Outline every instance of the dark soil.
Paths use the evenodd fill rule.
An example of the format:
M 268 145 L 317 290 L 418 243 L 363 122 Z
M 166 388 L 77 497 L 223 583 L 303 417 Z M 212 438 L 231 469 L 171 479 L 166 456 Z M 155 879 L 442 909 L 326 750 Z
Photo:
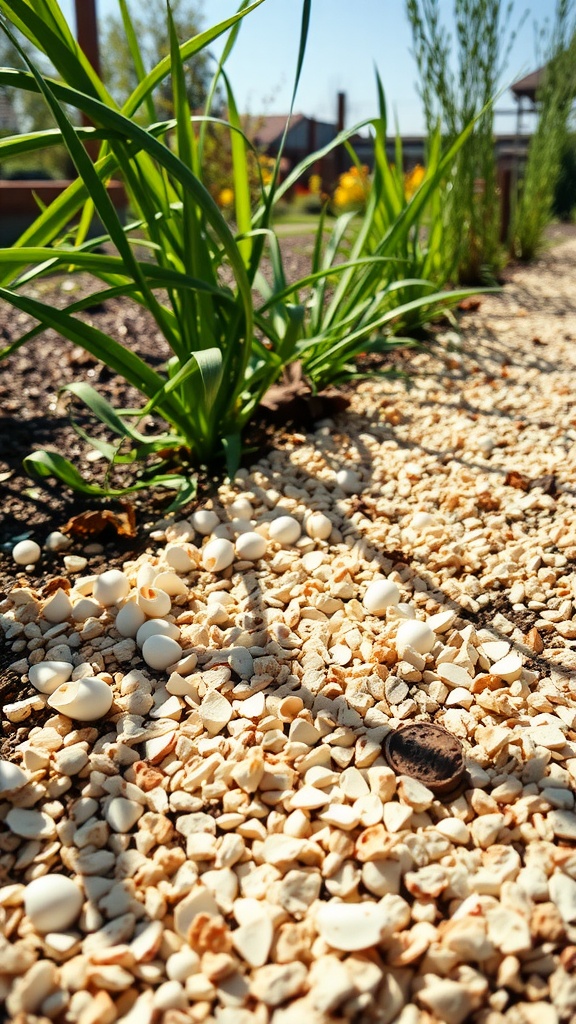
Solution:
M 74 345 L 50 329 L 24 345 L 0 364 L 0 596 L 12 587 L 19 574 L 9 554 L 17 540 L 32 538 L 42 545 L 49 532 L 61 528 L 73 516 L 92 508 L 121 509 L 118 501 L 83 496 L 62 487 L 57 481 L 34 481 L 23 471 L 22 460 L 34 450 L 48 447 L 70 460 L 89 480 L 101 482 L 104 462 L 91 461 L 90 448 L 77 434 L 71 422 L 71 416 L 93 435 L 99 432 L 86 416 L 83 407 L 61 388 L 73 382 L 85 381 L 117 407 L 142 405 L 142 397 L 83 349 Z M 171 352 L 150 317 L 135 304 L 113 299 L 88 309 L 83 319 L 123 342 L 155 368 L 161 368 Z M 95 571 L 104 560 L 111 567 L 138 552 L 145 545 L 148 527 L 162 516 L 173 497 L 168 491 L 152 490 L 137 493 L 129 499 L 134 509 L 137 529 L 135 538 L 120 538 L 111 527 L 94 540 L 105 547 L 105 553 L 90 555 L 90 571 Z M 35 296 L 60 308 L 92 291 L 95 285 L 87 276 L 54 275 L 35 284 Z M 279 427 L 286 428 L 286 416 L 277 426 L 263 418 L 245 434 L 246 459 L 253 461 L 274 444 L 282 444 L 282 435 L 275 436 Z M 35 322 L 6 303 L 0 303 L 0 349 L 19 338 Z M 308 241 L 293 238 L 286 243 L 285 263 L 287 275 L 302 276 L 309 267 Z M 62 572 L 62 556 L 43 551 L 41 562 L 25 579 L 33 585 Z M 202 503 L 213 490 L 220 470 L 217 465 L 214 476 L 199 474 L 198 500 Z M 81 545 L 75 543 L 73 551 L 81 554 Z

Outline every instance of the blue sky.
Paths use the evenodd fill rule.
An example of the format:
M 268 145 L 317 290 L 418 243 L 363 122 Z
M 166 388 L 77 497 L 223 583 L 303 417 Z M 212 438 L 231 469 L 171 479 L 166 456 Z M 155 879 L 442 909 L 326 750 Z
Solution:
M 411 32 L 404 10 L 404 0 L 313 0 L 308 46 L 295 109 L 317 119 L 336 120 L 336 94 L 342 90 L 347 96 L 347 127 L 376 113 L 374 66 L 378 67 L 386 93 L 390 117 L 397 115 L 402 134 L 419 133 L 423 128 L 421 106 L 416 87 L 417 71 L 411 52 Z M 265 0 L 263 4 L 246 18 L 235 49 L 227 66 L 239 109 L 257 114 L 286 113 L 288 109 L 298 48 L 301 8 L 300 0 Z M 554 14 L 555 0 L 515 0 L 511 24 L 517 26 L 526 8 L 533 10 L 518 33 L 501 85 L 508 84 L 536 67 L 534 17 L 541 23 Z M 204 0 L 202 7 L 204 27 L 217 22 L 237 11 L 237 0 Z M 97 0 L 99 16 L 103 17 L 117 9 L 116 0 Z M 497 116 L 496 132 L 513 131 L 513 117 Z M 451 31 L 452 0 L 440 0 L 446 14 L 446 30 Z M 496 109 L 513 108 L 511 95 L 504 93 Z M 61 0 L 62 8 L 68 17 L 73 9 L 72 0 Z M 136 11 L 140 0 L 132 0 Z

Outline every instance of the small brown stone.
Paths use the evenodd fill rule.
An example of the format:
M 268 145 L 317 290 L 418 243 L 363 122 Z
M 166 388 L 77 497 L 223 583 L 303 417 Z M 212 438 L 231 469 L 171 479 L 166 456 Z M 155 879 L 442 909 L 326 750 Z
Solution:
M 541 654 L 544 649 L 544 644 L 540 635 L 536 627 L 532 627 L 525 636 L 525 644 L 536 654 Z
M 562 941 L 565 937 L 565 926 L 560 913 L 555 904 L 551 902 L 545 902 L 535 906 L 531 916 L 531 931 L 535 940 L 557 943 Z

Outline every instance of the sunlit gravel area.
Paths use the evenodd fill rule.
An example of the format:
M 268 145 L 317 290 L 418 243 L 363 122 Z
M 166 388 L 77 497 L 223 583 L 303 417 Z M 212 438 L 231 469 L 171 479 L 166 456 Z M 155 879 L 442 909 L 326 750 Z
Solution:
M 5 759 L 0 762 L 0 994 L 7 1019 L 21 1024 L 328 1024 L 340 1021 L 385 1024 L 557 1024 L 576 1020 L 576 266 L 576 239 L 557 245 L 533 268 L 516 270 L 502 294 L 490 295 L 408 364 L 412 388 L 397 380 L 359 383 L 347 413 L 305 434 L 288 428 L 283 443 L 188 517 L 157 522 L 145 554 L 95 578 L 81 543 L 62 550 L 62 576 L 39 589 L 22 566 L 15 566 L 13 589 L 0 605 L 1 623 L 22 692 L 5 707 Z M 462 742 L 467 772 L 454 792 L 442 795 L 409 774 L 397 774 L 383 754 L 386 737 L 408 723 L 434 722 Z M 87 559 L 82 575 L 70 571 L 70 555 Z

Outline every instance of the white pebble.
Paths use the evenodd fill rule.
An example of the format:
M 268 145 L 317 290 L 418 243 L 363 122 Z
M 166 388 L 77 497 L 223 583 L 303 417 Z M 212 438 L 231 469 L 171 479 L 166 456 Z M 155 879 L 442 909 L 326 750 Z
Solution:
M 269 528 L 269 535 L 270 539 L 276 541 L 284 546 L 295 544 L 301 535 L 301 527 L 299 522 L 292 516 L 285 515 L 279 517 L 271 522 Z
M 47 537 L 44 545 L 47 550 L 52 551 L 63 551 L 68 549 L 72 543 L 72 539 L 59 531 L 52 531 Z
M 84 622 L 87 618 L 92 617 L 98 618 L 102 613 L 102 605 L 98 602 L 89 597 L 85 597 L 73 604 L 72 613 L 72 618 L 77 622 Z
M 227 660 L 231 670 L 244 679 L 251 679 L 254 673 L 254 661 L 252 656 L 246 648 L 242 647 L 231 648 Z
M 200 960 L 198 954 L 189 947 L 185 946 L 169 956 L 166 962 L 166 973 L 169 979 L 178 981 L 185 982 L 190 974 L 194 974 L 200 970 Z
M 372 901 L 365 901 L 358 903 L 343 903 L 333 899 L 321 905 L 316 915 L 316 927 L 322 938 L 334 949 L 345 951 L 353 951 L 365 949 L 378 944 L 387 921 L 386 911 L 379 904 Z
M 305 528 L 306 532 L 311 539 L 327 540 L 331 535 L 333 526 L 332 522 L 328 516 L 319 511 L 314 511 L 305 519 Z
M 17 543 L 12 550 L 12 556 L 15 562 L 19 565 L 27 565 L 35 563 L 41 558 L 41 548 L 35 541 L 29 540 L 24 540 Z
M 396 647 L 398 654 L 402 655 L 407 646 L 412 648 L 421 654 L 425 654 L 431 651 L 435 642 L 435 635 L 433 631 L 426 623 L 419 620 L 406 620 L 400 624 L 397 631 L 396 638 Z
M 233 712 L 230 702 L 221 694 L 216 690 L 210 690 L 203 699 L 198 710 L 201 718 L 206 729 L 211 736 L 216 735 L 231 719 Z
M 194 567 L 194 562 L 190 556 L 189 550 L 185 544 L 169 544 L 164 551 L 164 559 L 169 566 L 177 572 L 186 573 L 190 572 Z
M 229 567 L 233 563 L 235 556 L 235 551 L 234 546 L 231 541 L 224 538 L 215 538 L 208 542 L 202 550 L 202 564 L 207 571 L 214 572 L 219 572 Z
M 262 558 L 265 554 L 267 549 L 267 543 L 265 538 L 260 534 L 254 531 L 250 531 L 242 534 L 237 539 L 235 545 L 236 553 L 239 559 L 245 559 L 251 561 L 255 561 Z
M 513 682 L 519 678 L 522 672 L 522 659 L 520 655 L 513 651 L 492 665 L 491 669 L 491 673 L 501 678 L 507 682 Z
M 123 572 L 116 569 L 105 571 L 105 572 L 98 576 L 94 582 L 93 595 L 96 600 L 102 605 L 106 607 L 113 605 L 119 600 L 128 595 L 130 588 L 130 584 L 127 578 Z
M 0 758 L 0 797 L 20 789 L 30 781 L 29 777 L 25 771 L 19 766 L 12 762 Z
M 341 469 L 336 474 L 336 482 L 343 491 L 347 494 L 358 494 L 362 489 L 362 482 L 357 472 L 351 469 Z
M 113 693 L 111 688 L 101 677 L 86 677 L 61 684 L 48 698 L 48 704 L 59 712 L 73 719 L 80 721 L 91 721 L 99 719 L 109 711 L 113 700 Z
M 490 454 L 493 450 L 496 444 L 495 438 L 491 435 L 482 435 L 476 439 L 476 445 L 479 450 L 485 454 Z
M 68 572 L 79 572 L 84 570 L 88 564 L 88 560 L 86 557 L 72 554 L 64 556 L 64 566 Z
M 65 931 L 72 926 L 79 914 L 83 903 L 83 895 L 78 886 L 68 877 L 58 874 L 47 874 L 28 882 L 24 897 L 25 912 L 36 930 L 41 933 Z
M 191 517 L 192 523 L 196 531 L 202 535 L 210 535 L 219 522 L 219 518 L 215 512 L 207 509 L 203 509 L 195 512 Z
M 177 641 L 180 637 L 180 629 L 175 623 L 166 621 L 165 619 L 158 619 L 154 618 L 147 621 L 140 626 L 136 634 L 136 641 L 138 646 L 142 647 L 146 640 L 153 635 L 163 635 Z
M 139 606 L 135 600 L 130 600 L 120 609 L 116 617 L 115 623 L 115 627 L 122 636 L 127 637 L 135 637 L 138 631 L 145 621 L 146 617 L 144 612 Z
M 179 643 L 168 636 L 154 634 L 145 641 L 142 647 L 142 657 L 151 668 L 163 670 L 178 661 L 182 655 L 182 649 Z
M 384 614 L 387 608 L 392 605 L 398 605 L 401 595 L 398 587 L 392 580 L 376 580 L 369 584 L 362 602 L 365 609 L 369 612 L 376 615 L 380 615 Z
M 142 805 L 133 800 L 127 799 L 123 797 L 114 797 L 108 805 L 105 814 L 106 820 L 112 830 L 118 833 L 125 833 L 129 832 L 141 816 L 144 809 Z
M 424 530 L 435 522 L 433 518 L 429 513 L 422 511 L 418 511 L 413 516 L 410 523 L 410 527 L 416 532 Z
M 231 504 L 228 510 L 233 519 L 251 520 L 253 513 L 253 508 L 249 501 L 246 497 L 239 497 Z

